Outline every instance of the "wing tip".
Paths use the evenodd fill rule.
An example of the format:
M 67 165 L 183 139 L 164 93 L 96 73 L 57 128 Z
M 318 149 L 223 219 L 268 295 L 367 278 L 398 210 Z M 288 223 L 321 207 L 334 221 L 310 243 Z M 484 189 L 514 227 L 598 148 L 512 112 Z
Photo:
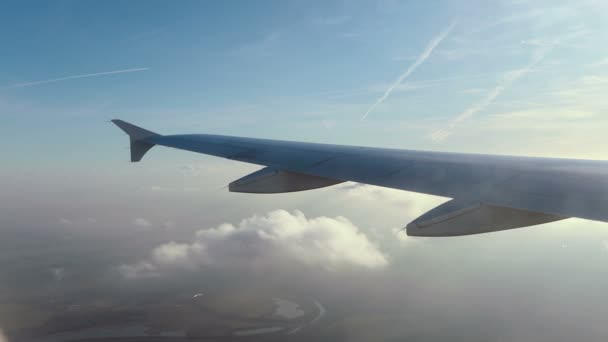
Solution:
M 129 135 L 130 140 L 131 162 L 137 162 L 141 160 L 145 153 L 155 145 L 154 143 L 143 140 L 151 137 L 159 136 L 159 134 L 152 132 L 137 126 L 129 123 L 123 120 L 117 119 L 112 119 L 111 122 L 113 123 L 126 133 Z

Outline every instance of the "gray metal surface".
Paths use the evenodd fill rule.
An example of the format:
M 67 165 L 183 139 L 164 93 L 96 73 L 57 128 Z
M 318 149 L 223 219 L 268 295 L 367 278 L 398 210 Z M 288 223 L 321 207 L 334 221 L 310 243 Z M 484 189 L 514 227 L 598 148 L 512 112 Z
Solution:
M 407 234 L 411 236 L 455 236 L 477 234 L 524 227 L 557 221 L 567 218 L 561 216 L 491 205 L 478 202 L 453 199 L 427 212 L 406 226 Z
M 270 167 L 266 167 L 230 183 L 229 186 L 229 191 L 233 192 L 250 193 L 278 193 L 293 192 L 321 188 L 337 184 L 343 181 L 322 177 L 277 169 Z
M 351 181 L 465 200 L 476 201 L 498 206 L 555 215 L 563 217 L 575 217 L 608 222 L 608 161 L 522 157 L 434 152 L 307 143 L 213 135 L 198 134 L 194 135 L 156 135 L 143 138 L 141 142 L 176 148 L 304 174 L 344 181 Z

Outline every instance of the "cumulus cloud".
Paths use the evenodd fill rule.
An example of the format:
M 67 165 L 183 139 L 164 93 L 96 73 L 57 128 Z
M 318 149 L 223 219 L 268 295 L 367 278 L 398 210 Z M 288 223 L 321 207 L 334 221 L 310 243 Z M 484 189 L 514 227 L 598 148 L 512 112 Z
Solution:
M 275 210 L 263 216 L 255 215 L 242 221 L 236 225 L 225 223 L 211 229 L 201 230 L 196 233 L 194 240 L 188 243 L 170 242 L 156 247 L 145 261 L 120 266 L 121 273 L 128 278 L 159 275 L 168 270 L 175 269 L 199 269 L 207 267 L 217 267 L 225 269 L 249 270 L 275 266 L 281 264 L 307 266 L 329 270 L 348 267 L 358 267 L 370 269 L 382 268 L 388 264 L 388 258 L 354 224 L 344 217 L 329 218 L 325 217 L 308 218 L 300 211 Z

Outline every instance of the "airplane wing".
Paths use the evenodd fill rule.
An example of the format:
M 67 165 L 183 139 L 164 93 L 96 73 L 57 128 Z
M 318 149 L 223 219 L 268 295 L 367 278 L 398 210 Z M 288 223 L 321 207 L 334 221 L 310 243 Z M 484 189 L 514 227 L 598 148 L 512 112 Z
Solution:
M 475 234 L 535 225 L 573 217 L 608 222 L 608 161 L 520 157 L 404 150 L 284 141 L 201 134 L 181 135 L 160 135 L 120 120 L 111 120 L 130 136 L 131 160 L 136 163 L 152 146 L 159 145 L 265 166 L 260 170 L 230 183 L 229 190 L 233 192 L 262 193 L 278 193 L 313 189 L 350 181 L 452 198 L 453 199 L 429 211 L 407 225 L 407 235 L 422 236 L 450 236 Z

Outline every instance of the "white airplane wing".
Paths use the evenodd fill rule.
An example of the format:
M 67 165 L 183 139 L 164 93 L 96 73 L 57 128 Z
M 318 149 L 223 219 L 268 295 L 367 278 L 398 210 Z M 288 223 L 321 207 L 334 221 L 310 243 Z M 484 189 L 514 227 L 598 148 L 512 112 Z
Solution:
M 155 145 L 160 145 L 261 165 L 266 167 L 229 184 L 229 190 L 233 192 L 262 193 L 278 193 L 313 189 L 350 181 L 446 197 L 453 199 L 429 211 L 407 225 L 407 235 L 424 236 L 450 236 L 475 234 L 535 225 L 573 217 L 608 222 L 608 161 L 521 157 L 451 153 L 348 146 L 259 139 L 203 134 L 181 135 L 159 135 L 120 120 L 112 121 L 130 136 L 132 162 L 139 161 L 147 151 Z

